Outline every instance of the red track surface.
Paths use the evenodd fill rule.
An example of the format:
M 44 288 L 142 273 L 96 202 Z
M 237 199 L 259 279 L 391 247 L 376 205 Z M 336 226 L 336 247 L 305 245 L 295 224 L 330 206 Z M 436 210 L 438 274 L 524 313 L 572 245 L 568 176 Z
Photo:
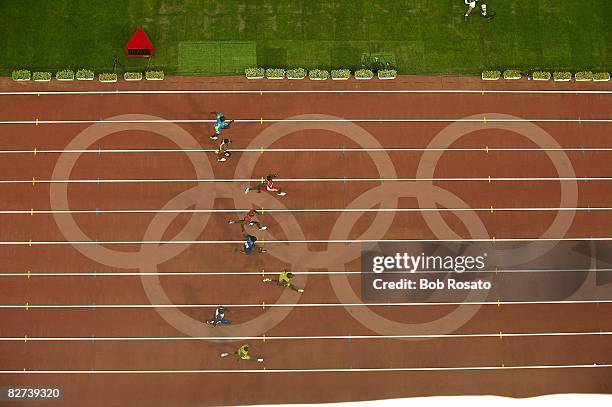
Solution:
M 461 306 L 463 314 L 441 319 L 458 307 L 442 306 L 371 308 L 375 313 L 406 325 L 361 324 L 370 317 L 364 308 L 236 308 L 229 313 L 233 326 L 213 329 L 200 322 L 209 318 L 213 308 L 196 308 L 178 311 L 146 309 L 25 309 L 25 304 L 145 304 L 162 302 L 154 287 L 163 287 L 169 301 L 179 304 L 256 304 L 298 301 L 305 304 L 355 302 L 342 292 L 342 275 L 297 276 L 296 285 L 306 284 L 306 292 L 300 295 L 262 284 L 260 276 L 175 276 L 153 277 L 3 277 L 1 281 L 2 304 L 24 304 L 24 309 L 0 309 L 0 337 L 71 337 L 278 336 L 548 332 L 592 332 L 612 330 L 612 304 L 511 305 Z M 612 368 L 415 372 L 150 374 L 1 375 L 0 384 L 62 385 L 65 405 L 202 405 L 342 401 L 428 395 L 483 394 L 526 396 L 560 392 L 612 392 Z M 314 114 L 349 119 L 456 119 L 510 115 L 525 119 L 610 119 L 612 95 L 592 94 L 285 94 L 34 95 L 0 96 L 0 120 L 105 120 L 128 114 L 153 116 L 167 120 L 208 118 L 213 109 L 236 119 L 281 119 Z M 70 175 L 70 179 L 257 178 L 274 171 L 284 178 L 415 178 L 431 164 L 433 177 L 509 177 L 610 177 L 610 152 L 482 152 L 346 152 L 295 152 L 235 153 L 229 163 L 217 164 L 210 153 L 109 153 L 80 155 Z M 612 361 L 612 345 L 608 335 L 516 338 L 448 338 L 414 341 L 384 339 L 250 341 L 253 355 L 265 358 L 265 369 L 318 369 L 606 364 Z M 202 272 L 277 271 L 286 265 L 297 271 L 359 269 L 359 244 L 268 244 L 268 254 L 248 257 L 234 252 L 235 245 L 105 246 L 125 254 L 99 254 L 99 246 L 0 246 L 0 273 L 161 271 Z M 449 127 L 469 133 L 452 143 L 452 147 L 538 147 L 516 130 L 541 139 L 540 147 L 612 147 L 607 137 L 611 123 L 577 123 L 495 124 L 483 123 L 348 123 L 302 124 L 238 123 L 224 133 L 233 140 L 232 148 L 419 147 L 449 147 L 434 137 Z M 262 215 L 270 230 L 258 234 L 266 240 L 511 238 L 611 236 L 612 220 L 608 211 L 565 214 L 550 212 L 443 213 L 447 226 L 433 231 L 420 213 L 368 214 L 309 213 Z M 286 183 L 287 196 L 279 198 L 265 194 L 243 194 L 244 183 L 71 184 L 66 190 L 70 209 L 234 209 L 256 205 L 266 208 L 429 207 L 415 198 L 428 190 L 423 183 L 383 183 L 384 189 L 374 182 L 320 183 Z M 231 351 L 241 343 L 216 341 L 0 342 L 1 370 L 157 370 L 262 369 L 261 364 L 219 358 L 220 352 Z M 239 227 L 227 225 L 224 214 L 131 214 L 73 215 L 84 235 L 61 233 L 71 215 L 0 215 L 1 241 L 158 240 L 240 240 Z M 105 124 L 0 124 L 0 150 L 178 148 L 174 142 L 154 132 L 166 128 L 180 148 L 211 148 L 209 124 L 155 124 L 128 126 Z M 120 84 L 121 89 L 308 89 L 502 89 L 555 89 L 536 83 L 486 84 L 466 78 L 404 78 L 394 83 L 287 84 L 223 78 L 212 80 L 174 78 L 161 84 Z M 476 182 L 438 182 L 434 183 L 453 194 L 433 194 L 441 207 L 559 207 L 562 194 L 560 182 L 540 181 Z M 62 209 L 61 184 L 1 184 L 1 210 Z M 64 165 L 58 154 L 1 154 L 0 165 L 3 180 L 46 180 L 58 177 Z M 611 206 L 612 183 L 603 181 L 563 182 L 570 207 Z M 117 132 L 87 145 L 72 144 L 93 128 Z M 600 85 L 564 84 L 562 89 L 606 89 Z M 35 87 L 2 83 L 5 90 L 43 90 Z M 69 89 L 100 89 L 102 85 L 76 84 Z M 348 282 L 359 294 L 359 276 L 351 275 Z M 547 230 L 555 221 L 568 227 Z M 552 162 L 556 159 L 563 174 L 558 174 Z M 541 137 L 537 126 L 551 137 Z M 49 88 L 66 89 L 54 83 Z

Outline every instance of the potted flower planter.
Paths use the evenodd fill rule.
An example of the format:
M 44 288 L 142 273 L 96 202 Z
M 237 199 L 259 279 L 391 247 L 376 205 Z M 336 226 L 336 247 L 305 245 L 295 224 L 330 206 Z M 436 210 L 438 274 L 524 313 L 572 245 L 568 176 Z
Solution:
M 397 73 L 390 73 L 388 74 L 384 72 L 379 71 L 377 75 L 378 79 L 381 80 L 393 80 L 397 78 Z
M 103 83 L 110 83 L 117 82 L 117 76 L 115 75 L 112 77 L 107 76 L 103 76 L 103 74 L 100 74 L 99 77 L 99 81 Z
M 143 78 L 142 74 L 138 75 L 135 74 L 137 73 L 130 73 L 126 72 L 125 74 L 124 72 L 124 80 L 127 81 L 141 81 Z
M 331 72 L 331 76 L 332 80 L 339 81 L 344 81 L 349 79 L 350 77 L 350 70 L 346 69 L 339 69 L 337 70 L 332 70 Z
M 496 81 L 500 79 L 501 77 L 501 72 L 497 71 L 484 71 L 481 76 L 482 80 L 489 81 Z
M 594 77 L 594 76 L 593 72 L 589 71 L 580 71 L 575 74 L 574 77 L 577 82 L 585 82 L 592 81 Z
M 76 80 L 81 81 L 93 81 L 95 77 L 94 71 L 83 69 L 76 71 Z
M 48 72 L 34 72 L 31 76 L 34 82 L 50 82 L 51 80 L 52 74 Z

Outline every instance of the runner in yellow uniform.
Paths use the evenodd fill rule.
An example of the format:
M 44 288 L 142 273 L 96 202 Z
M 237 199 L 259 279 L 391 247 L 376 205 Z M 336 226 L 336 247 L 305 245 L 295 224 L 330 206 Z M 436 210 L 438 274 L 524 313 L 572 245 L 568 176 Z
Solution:
M 278 279 L 266 278 L 263 279 L 263 282 L 276 282 L 277 286 L 287 287 L 299 293 L 303 293 L 305 289 L 296 287 L 290 282 L 294 275 L 286 269 L 283 269 L 279 275 Z

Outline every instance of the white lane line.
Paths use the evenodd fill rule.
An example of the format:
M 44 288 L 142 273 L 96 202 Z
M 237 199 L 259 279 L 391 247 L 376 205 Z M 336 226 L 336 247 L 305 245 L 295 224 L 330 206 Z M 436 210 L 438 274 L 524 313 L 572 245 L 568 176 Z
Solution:
M 505 370 L 546 369 L 575 369 L 598 368 L 611 368 L 612 364 L 594 364 L 539 365 L 520 365 L 478 366 L 438 367 L 406 367 L 384 368 L 347 368 L 309 369 L 230 369 L 190 370 L 79 370 L 0 370 L 0 374 L 34 375 L 47 374 L 63 374 L 70 375 L 81 374 L 85 375 L 116 374 L 200 374 L 233 373 L 246 374 L 261 373 L 265 374 L 278 373 L 330 373 L 359 372 L 394 372 L 445 371 L 482 371 Z
M 267 149 L 263 148 L 257 149 L 231 149 L 232 152 L 253 153 L 272 152 L 270 153 L 287 152 L 319 152 L 323 153 L 340 152 L 344 153 L 355 152 L 427 152 L 431 151 L 440 152 L 529 152 L 607 152 L 612 151 L 612 148 L 593 147 L 555 148 L 499 148 L 484 146 L 486 147 L 460 148 L 354 148 L 349 147 L 335 148 L 277 148 Z M 0 154 L 26 154 L 30 155 L 43 154 L 91 154 L 114 153 L 206 153 L 216 152 L 216 149 L 104 149 L 44 150 L 34 149 L 36 150 L 0 150 Z
M 189 94 L 239 94 L 237 95 L 246 94 L 484 94 L 547 94 L 551 95 L 564 94 L 571 94 L 575 95 L 586 94 L 612 94 L 612 90 L 523 90 L 467 89 L 362 89 L 344 89 L 296 90 L 268 89 L 252 90 L 145 90 L 118 90 L 109 91 L 90 90 L 80 91 L 16 91 L 0 92 L 0 96 L 19 95 L 108 95 L 125 94 L 140 95 L 163 94 L 176 94 L 180 95 Z
M 318 243 L 335 244 L 366 243 L 395 243 L 442 242 L 492 242 L 493 244 L 503 242 L 523 242 L 546 241 L 556 242 L 563 241 L 612 241 L 612 237 L 587 237 L 531 238 L 494 238 L 437 239 L 361 239 L 351 240 L 347 239 L 331 240 L 272 240 L 260 239 L 259 242 L 267 244 L 314 244 Z M 154 244 L 158 245 L 167 244 L 173 244 L 177 245 L 188 244 L 244 244 L 244 240 L 157 240 L 141 241 L 137 240 L 123 241 L 104 241 L 100 240 L 96 241 L 92 240 L 88 241 L 31 241 L 0 241 L 0 246 L 37 246 L 52 245 L 56 246 L 67 245 L 112 245 L 135 244 Z
M 88 342 L 95 341 L 118 342 L 151 341 L 163 342 L 166 341 L 196 341 L 219 340 L 227 341 L 250 340 L 366 340 L 378 339 L 376 340 L 393 339 L 447 339 L 470 338 L 489 338 L 518 337 L 556 337 L 599 336 L 612 335 L 612 332 L 606 331 L 598 331 L 596 332 L 555 332 L 507 333 L 502 332 L 490 333 L 456 334 L 424 334 L 402 335 L 346 335 L 312 336 L 234 336 L 230 337 L 226 336 L 193 337 L 189 336 L 173 337 L 63 337 L 0 337 L 0 342 L 23 342 L 24 340 L 35 342 Z
M 499 148 L 484 146 L 486 147 L 462 148 L 353 148 L 348 147 L 344 148 L 277 148 L 267 149 L 263 148 L 257 149 L 232 149 L 231 152 L 252 153 L 256 153 L 260 154 L 264 152 L 276 153 L 283 152 L 316 152 L 325 153 L 340 152 L 344 153 L 357 152 L 470 152 L 483 152 L 487 153 L 496 152 L 611 152 L 612 148 L 593 147 L 555 148 Z M 110 149 L 56 150 L 37 150 L 0 150 L 0 154 L 26 154 L 30 155 L 43 154 L 75 154 L 130 153 L 148 153 L 152 154 L 163 153 L 208 153 L 215 152 L 215 149 Z
M 294 178 L 290 179 L 278 178 L 274 181 L 281 182 L 305 183 L 310 182 L 395 182 L 496 182 L 553 181 L 611 181 L 612 177 L 593 177 L 586 176 L 582 177 L 472 177 L 438 178 Z M 0 180 L 0 184 L 33 184 L 37 183 L 48 184 L 57 184 L 61 183 L 72 184 L 100 184 L 123 183 L 233 183 L 237 182 L 242 183 L 262 182 L 262 178 L 256 179 L 66 179 L 62 180 L 38 179 L 33 178 L 29 180 Z
M 516 122 L 525 123 L 529 122 L 536 123 L 611 123 L 612 119 L 585 119 L 581 118 L 571 119 L 516 118 L 509 118 L 503 119 L 497 118 L 487 118 L 483 116 L 483 118 L 404 118 L 386 119 L 382 118 L 376 119 L 343 118 L 329 119 L 233 119 L 237 123 L 290 123 L 393 123 L 454 123 L 458 122 L 475 123 L 511 123 Z M 40 120 L 20 120 L 0 121 L 0 125 L 20 125 L 67 124 L 132 124 L 137 123 L 144 124 L 167 123 L 192 123 L 197 124 L 210 123 L 214 123 L 214 120 L 206 119 L 150 119 L 128 120 L 107 119 L 89 120 Z
M 345 212 L 370 213 L 433 212 L 521 212 L 556 212 L 563 211 L 580 212 L 584 211 L 588 212 L 593 211 L 612 211 L 612 207 L 509 207 L 505 208 L 490 207 L 486 208 L 377 208 L 332 208 L 310 209 L 265 209 L 259 210 L 265 213 L 341 213 Z M 200 213 L 223 214 L 246 213 L 251 209 L 139 209 L 125 209 L 107 210 L 101 209 L 91 210 L 36 210 L 32 208 L 29 210 L 0 210 L 0 215 L 22 214 L 27 215 L 56 214 L 146 214 L 169 213 L 183 213 L 187 214 Z
M 29 278 L 40 277 L 109 277 L 172 276 L 230 276 L 234 277 L 241 276 L 262 276 L 262 272 L 236 271 L 227 271 L 223 272 L 62 272 L 42 272 L 0 273 L 0 277 L 25 277 Z M 597 269 L 515 269 L 483 270 L 478 273 L 526 273 L 531 272 L 537 273 L 578 272 L 593 272 L 597 273 L 612 272 L 612 268 L 599 268 Z M 352 275 L 377 274 L 373 272 L 365 271 L 291 271 L 296 275 Z M 416 274 L 447 273 L 447 270 L 418 270 L 409 273 Z M 404 274 L 407 272 L 397 271 L 386 271 L 385 274 Z M 279 275 L 281 272 L 265 271 L 265 275 Z
M 471 305 L 481 306 L 492 305 L 547 305 L 570 304 L 603 304 L 612 303 L 612 300 L 601 299 L 599 300 L 562 300 L 540 301 L 490 301 L 468 302 L 439 302 L 385 303 L 289 303 L 251 304 L 224 304 L 228 308 L 261 308 L 262 306 L 274 308 L 326 308 L 349 307 L 400 307 L 423 306 L 448 306 Z M 33 304 L 29 302 L 25 304 L 1 304 L 0 309 L 151 309 L 174 308 L 216 308 L 220 304 L 94 304 Z

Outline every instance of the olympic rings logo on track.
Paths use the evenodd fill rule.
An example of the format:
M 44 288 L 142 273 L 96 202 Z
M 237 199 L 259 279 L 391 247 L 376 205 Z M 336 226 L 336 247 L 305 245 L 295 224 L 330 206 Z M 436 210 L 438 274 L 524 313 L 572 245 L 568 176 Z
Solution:
M 416 197 L 420 207 L 470 208 L 468 204 L 458 196 L 429 182 L 382 183 L 367 191 L 348 204 L 347 209 L 375 207 L 397 209 L 400 197 Z M 346 311 L 364 326 L 381 335 L 451 333 L 467 323 L 481 308 L 475 305 L 462 305 L 435 320 L 421 323 L 407 323 L 390 320 L 365 307 L 345 307 Z M 224 327 L 223 331 L 212 331 L 204 324 L 173 307 L 155 309 L 167 323 L 186 335 L 202 337 L 235 336 L 259 336 L 279 324 L 291 311 L 292 307 L 271 307 L 259 316 L 247 322 Z M 256 205 L 270 209 L 286 209 L 281 201 L 267 194 L 245 194 L 239 185 L 225 183 L 213 183 L 195 186 L 177 195 L 160 209 L 212 208 L 216 198 L 232 198 L 236 207 L 246 208 Z M 99 245 L 74 245 L 75 249 L 92 260 L 111 267 L 135 269 L 148 273 L 157 271 L 157 266 L 181 254 L 189 245 L 152 245 L 142 245 L 137 252 L 118 251 Z M 501 129 L 521 134 L 542 148 L 559 148 L 559 144 L 540 127 L 514 116 L 486 113 L 487 117 L 494 119 L 519 119 L 511 122 L 455 122 L 443 129 L 429 144 L 428 148 L 446 148 L 466 134 L 483 129 Z M 305 243 L 268 247 L 268 254 L 288 264 L 295 270 L 321 269 L 344 269 L 346 263 L 359 258 L 362 249 L 358 242 L 324 251 L 310 251 Z M 146 131 L 163 136 L 185 150 L 201 148 L 195 138 L 183 128 L 171 122 L 142 123 L 111 123 L 95 124 L 82 131 L 66 146 L 65 150 L 83 150 L 110 134 L 130 130 Z M 276 123 L 264 129 L 246 148 L 266 148 L 287 135 L 304 130 L 325 130 L 341 134 L 364 148 L 383 148 L 380 142 L 362 127 L 350 122 L 327 121 L 313 122 L 287 122 Z M 197 240 L 210 219 L 211 213 L 195 213 L 173 240 Z M 340 303 L 362 303 L 351 286 L 346 274 L 335 274 L 328 277 Z M 360 238 L 383 239 L 395 219 L 395 212 L 377 212 L 374 220 Z M 145 232 L 142 241 L 158 241 L 178 214 L 160 212 L 155 215 Z M 80 228 L 72 216 L 53 214 L 59 229 L 68 241 L 93 241 Z M 140 277 L 147 296 L 152 304 L 172 305 L 157 275 Z M 429 227 L 438 239 L 460 238 L 444 220 L 439 212 L 421 212 Z M 489 238 L 489 233 L 475 211 L 454 212 L 465 226 L 472 238 Z M 360 216 L 359 212 L 342 212 L 331 231 L 330 240 L 346 239 Z M 541 237 L 564 236 L 573 222 L 575 211 L 559 211 L 553 222 Z M 433 178 L 436 166 L 443 152 L 427 150 L 423 153 L 417 169 L 417 178 Z M 50 202 L 52 210 L 69 210 L 68 183 L 52 183 L 50 187 Z M 68 179 L 80 155 L 63 153 L 59 157 L 52 175 L 53 180 Z M 293 213 L 287 212 L 278 223 L 289 240 L 306 240 L 304 233 Z M 546 151 L 560 177 L 576 177 L 571 162 L 564 151 Z M 397 178 L 396 169 L 385 151 L 369 154 L 381 178 Z M 258 154 L 243 154 L 236 165 L 235 178 L 244 179 L 252 178 L 254 168 L 259 158 Z M 214 178 L 208 156 L 187 152 L 198 179 Z M 577 207 L 578 187 L 576 181 L 561 183 L 561 207 Z M 291 290 L 284 290 L 276 303 L 290 304 L 299 302 L 299 295 Z M 518 247 L 510 258 L 521 263 L 530 260 L 531 251 Z M 144 120 L 161 119 L 153 116 L 129 114 L 112 117 L 111 120 Z M 340 119 L 329 115 L 310 114 L 293 117 L 289 119 Z M 472 302 L 482 301 L 487 294 L 470 293 L 466 300 Z M 297 283 L 306 284 L 307 275 L 298 275 Z M 466 118 L 471 119 L 483 117 L 475 114 Z M 551 249 L 557 244 L 550 241 Z

